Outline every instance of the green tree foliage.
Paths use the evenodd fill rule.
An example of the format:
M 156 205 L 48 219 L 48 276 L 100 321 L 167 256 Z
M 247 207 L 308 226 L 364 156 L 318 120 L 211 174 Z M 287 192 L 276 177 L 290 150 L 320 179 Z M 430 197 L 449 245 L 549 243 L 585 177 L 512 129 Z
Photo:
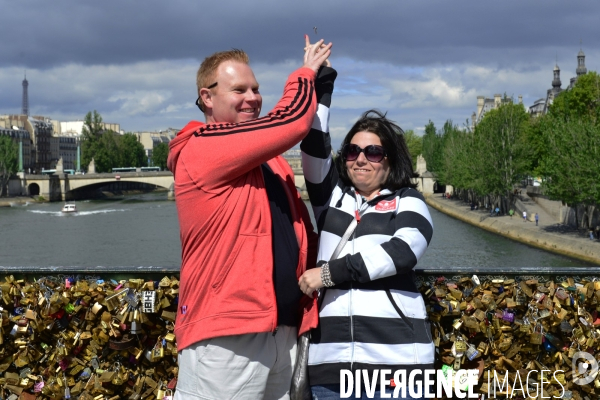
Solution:
M 412 159 L 413 169 L 416 169 L 416 165 L 417 157 L 422 154 L 422 150 L 423 138 L 416 135 L 413 130 L 409 130 L 404 133 L 404 139 L 407 145 L 410 154 Z
M 152 162 L 154 166 L 159 166 L 163 170 L 167 170 L 167 161 L 169 152 L 169 148 L 168 144 L 164 143 L 160 143 L 154 147 L 152 155 Z
M 122 135 L 110 130 L 104 130 L 101 115 L 95 110 L 92 112 L 88 112 L 85 117 L 82 133 L 82 165 L 85 169 L 93 158 L 95 161 L 96 172 L 109 172 L 115 167 L 140 167 L 147 166 L 147 158 L 143 146 L 134 134 L 128 133 Z
M 567 90 L 560 93 L 553 102 L 549 109 L 549 116 L 565 120 L 582 119 L 589 119 L 596 124 L 600 123 L 600 104 L 598 104 L 600 97 L 600 76 L 593 70 L 588 73 L 578 77 L 577 82 L 571 90 Z
M 478 146 L 475 142 L 476 138 L 472 132 L 468 130 L 462 130 L 457 126 L 453 124 L 451 120 L 447 120 L 442 131 L 443 142 L 442 167 L 439 173 L 445 183 L 450 184 L 458 188 L 468 188 L 473 190 L 478 193 L 483 192 L 481 173 L 480 169 L 482 163 L 478 162 L 479 156 L 476 150 Z
M 543 125 L 543 121 L 545 117 L 541 118 L 535 117 L 530 119 L 529 124 L 529 128 L 526 134 L 525 141 L 528 148 L 527 154 L 528 158 L 527 162 L 530 167 L 530 171 L 536 176 L 544 175 L 540 167 L 540 163 L 551 150 L 548 146 L 544 138 Z
M 559 118 L 548 118 L 543 121 L 543 128 L 544 136 L 548 146 L 554 150 L 547 153 L 541 164 L 545 179 L 545 193 L 552 199 L 560 200 L 570 205 L 582 204 L 591 205 L 600 203 L 600 163 L 596 162 L 600 159 L 600 127 L 589 120 L 581 119 L 566 121 Z
M 100 173 L 103 172 L 111 172 L 112 167 L 120 167 L 120 154 L 119 143 L 120 135 L 112 131 L 105 131 L 100 136 L 96 143 L 94 156 L 96 172 Z
M 571 90 L 563 91 L 556 97 L 547 114 L 538 121 L 539 128 L 536 137 L 540 153 L 540 160 L 536 171 L 544 178 L 543 184 L 545 192 L 551 199 L 559 200 L 573 207 L 581 204 L 588 207 L 588 215 L 587 226 L 590 226 L 593 210 L 600 202 L 600 190 L 598 180 L 600 169 L 598 161 L 600 154 L 600 76 L 593 71 L 579 77 L 575 85 Z M 578 216 L 576 214 L 577 224 L 579 226 Z
M 102 119 L 101 115 L 95 110 L 92 112 L 88 112 L 85 117 L 82 132 L 82 141 L 81 145 L 82 151 L 82 167 L 87 169 L 87 167 L 97 151 L 97 147 L 103 130 Z
M 423 153 L 429 170 L 435 173 L 439 183 L 453 185 L 458 192 L 466 192 L 478 196 L 490 196 L 486 200 L 499 205 L 501 198 L 507 199 L 515 184 L 525 175 L 534 175 L 543 177 L 544 193 L 552 199 L 561 201 L 571 206 L 587 205 L 588 227 L 591 222 L 594 208 L 600 203 L 600 124 L 600 77 L 595 71 L 579 77 L 573 88 L 562 92 L 555 98 L 546 115 L 530 118 L 522 105 L 515 104 L 505 97 L 501 107 L 488 111 L 473 131 L 458 128 L 448 120 L 439 132 L 429 120 L 423 139 Z
M 10 176 L 17 172 L 18 166 L 18 145 L 9 137 L 4 135 L 0 135 L 0 197 L 4 192 Z
M 425 133 L 422 142 L 422 153 L 427 165 L 427 170 L 434 173 L 438 176 L 438 182 L 445 183 L 442 176 L 444 167 L 443 162 L 444 140 L 442 136 L 437 134 L 434 122 L 430 121 L 425 127 Z
M 514 184 L 520 180 L 521 176 L 530 169 L 527 155 L 530 150 L 526 142 L 529 126 L 529 117 L 522 105 L 514 104 L 510 101 L 505 101 L 500 107 L 489 111 L 479 124 L 475 127 L 473 144 L 478 155 L 474 162 L 479 164 L 478 172 L 484 180 L 483 192 L 495 195 L 508 195 L 513 189 Z
M 508 98 L 499 108 L 489 111 L 473 131 L 467 128 L 460 128 L 450 120 L 446 121 L 442 129 L 434 134 L 434 128 L 431 122 L 427 125 L 423 145 L 423 152 L 434 160 L 432 167 L 427 159 L 428 170 L 435 172 L 438 182 L 451 185 L 457 190 L 469 193 L 470 200 L 472 195 L 479 196 L 491 195 L 496 200 L 511 193 L 514 185 L 530 167 L 531 151 L 527 143 L 529 128 L 529 117 L 522 105 L 513 104 Z
M 147 166 L 147 158 L 142 144 L 138 140 L 137 136 L 131 133 L 127 133 L 119 137 L 119 145 L 120 161 L 119 159 L 120 166 L 127 167 L 143 167 Z

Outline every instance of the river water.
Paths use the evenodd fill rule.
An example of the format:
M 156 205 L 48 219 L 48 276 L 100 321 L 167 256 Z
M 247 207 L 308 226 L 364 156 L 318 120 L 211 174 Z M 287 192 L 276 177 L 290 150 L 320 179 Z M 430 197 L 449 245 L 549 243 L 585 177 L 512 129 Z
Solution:
M 67 215 L 60 213 L 62 203 L 53 203 L 18 205 L 11 207 L 0 207 L 0 266 L 80 266 L 84 267 L 121 266 L 175 266 L 180 264 L 180 246 L 177 216 L 175 202 L 166 200 L 166 192 L 133 195 L 107 200 L 93 200 L 76 202 L 79 213 Z M 596 266 L 592 264 L 557 255 L 524 245 L 496 235 L 451 218 L 430 208 L 435 228 L 433 239 L 427 252 L 419 263 L 420 267 L 543 267 Z

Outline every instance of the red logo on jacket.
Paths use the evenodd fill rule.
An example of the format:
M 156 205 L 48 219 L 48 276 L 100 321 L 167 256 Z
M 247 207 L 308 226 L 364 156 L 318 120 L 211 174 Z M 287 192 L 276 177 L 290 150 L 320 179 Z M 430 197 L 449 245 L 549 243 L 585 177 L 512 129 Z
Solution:
M 383 200 L 377 203 L 376 207 L 375 205 L 375 210 L 380 211 L 386 211 L 395 210 L 396 208 L 396 199 L 394 199 L 389 201 Z

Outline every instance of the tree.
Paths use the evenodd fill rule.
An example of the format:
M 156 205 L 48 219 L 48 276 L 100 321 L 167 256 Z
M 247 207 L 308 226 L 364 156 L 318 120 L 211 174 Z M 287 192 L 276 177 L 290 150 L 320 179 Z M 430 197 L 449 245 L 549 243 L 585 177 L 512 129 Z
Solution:
M 154 147 L 152 155 L 152 162 L 154 166 L 159 166 L 163 170 L 167 170 L 167 161 L 169 152 L 169 148 L 168 144 L 164 143 L 160 143 Z
M 600 188 L 597 181 L 600 169 L 596 161 L 600 155 L 600 77 L 594 70 L 579 77 L 573 88 L 562 92 L 555 98 L 547 114 L 535 122 L 531 141 L 539 156 L 536 172 L 543 177 L 544 193 L 551 199 L 561 201 L 574 209 L 577 227 L 581 225 L 577 211 L 577 205 L 586 205 L 588 220 L 582 220 L 591 226 L 593 212 L 600 200 Z
M 119 142 L 119 150 L 120 154 L 118 166 L 125 167 L 143 167 L 147 166 L 148 162 L 143 145 L 139 142 L 137 137 L 131 133 L 127 133 L 118 138 Z
M 469 130 L 461 130 L 449 120 L 444 125 L 443 131 L 444 144 L 442 161 L 443 160 L 442 169 L 439 173 L 446 183 L 451 185 L 458 189 L 467 189 L 481 195 L 485 194 L 482 185 L 481 158 L 476 150 L 478 147 L 475 141 L 478 138 Z
M 594 208 L 600 201 L 600 183 L 597 179 L 600 175 L 600 165 L 596 160 L 600 159 L 600 127 L 589 119 L 581 119 L 567 120 L 552 117 L 544 120 L 542 129 L 544 139 L 548 147 L 552 148 L 540 163 L 540 168 L 545 178 L 543 183 L 546 195 L 552 200 L 560 200 L 572 207 L 581 204 Z M 589 220 L 588 227 L 591 223 L 591 217 L 593 209 L 588 211 Z
M 85 169 L 88 166 L 92 158 L 94 158 L 97 151 L 98 151 L 97 147 L 100 140 L 100 137 L 103 131 L 102 116 L 95 110 L 92 112 L 88 112 L 84 119 L 84 124 L 82 130 L 82 140 L 81 144 L 82 152 L 82 164 Z
M 409 130 L 404 133 L 404 139 L 405 141 L 412 159 L 413 169 L 416 169 L 416 164 L 417 158 L 421 153 L 422 155 L 423 138 L 416 135 L 413 130 Z
M 427 170 L 435 174 L 439 183 L 446 184 L 440 174 L 443 174 L 443 154 L 444 148 L 443 137 L 437 134 L 434 122 L 430 121 L 425 127 L 425 133 L 422 140 L 422 153 L 427 165 Z
M 519 104 L 515 104 L 511 101 L 505 101 L 501 106 L 488 112 L 482 120 L 475 128 L 475 141 L 482 161 L 481 170 L 485 184 L 484 189 L 487 194 L 498 195 L 507 195 L 512 192 L 514 184 L 520 180 L 521 176 L 530 169 L 527 154 L 529 150 L 526 141 L 529 125 L 529 117 L 523 106 Z
M 554 100 L 549 109 L 550 116 L 567 120 L 572 120 L 576 118 L 590 119 L 595 124 L 600 123 L 600 76 L 593 70 L 588 73 L 578 77 L 577 81 L 572 89 L 561 92 Z
M 93 155 L 95 162 L 96 172 L 100 173 L 103 172 L 111 172 L 112 168 L 120 166 L 120 154 L 119 143 L 120 135 L 112 131 L 105 131 L 100 136 L 95 145 L 95 152 Z
M 18 145 L 9 137 L 4 135 L 0 135 L 0 197 L 4 192 L 7 184 L 11 176 L 17 172 L 18 164 Z

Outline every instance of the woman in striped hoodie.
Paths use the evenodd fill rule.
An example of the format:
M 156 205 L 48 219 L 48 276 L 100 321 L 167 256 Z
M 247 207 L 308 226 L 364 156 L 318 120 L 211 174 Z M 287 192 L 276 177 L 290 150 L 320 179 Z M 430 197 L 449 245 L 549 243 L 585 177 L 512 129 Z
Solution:
M 317 267 L 306 271 L 299 281 L 301 290 L 309 295 L 320 288 L 323 297 L 319 313 L 319 327 L 312 331 L 309 353 L 309 374 L 314 400 L 340 398 L 340 390 L 354 398 L 358 386 L 364 398 L 379 398 L 380 379 L 395 380 L 387 385 L 388 395 L 397 385 L 398 391 L 391 397 L 418 398 L 401 388 L 418 389 L 423 378 L 418 372 L 433 368 L 434 348 L 423 300 L 413 280 L 413 269 L 429 245 L 434 228 L 425 201 L 410 178 L 416 177 L 401 128 L 379 111 L 371 110 L 363 114 L 346 136 L 334 161 L 332 156 L 328 126 L 330 100 L 336 71 L 325 67 L 320 73 L 317 82 L 318 110 L 310 133 L 301 143 L 304 174 L 320 237 Z M 360 221 L 336 260 L 329 260 L 347 228 L 355 218 Z M 416 373 L 414 383 L 408 381 L 412 371 Z M 348 388 L 350 374 L 355 384 Z M 357 375 L 362 382 L 357 385 Z

